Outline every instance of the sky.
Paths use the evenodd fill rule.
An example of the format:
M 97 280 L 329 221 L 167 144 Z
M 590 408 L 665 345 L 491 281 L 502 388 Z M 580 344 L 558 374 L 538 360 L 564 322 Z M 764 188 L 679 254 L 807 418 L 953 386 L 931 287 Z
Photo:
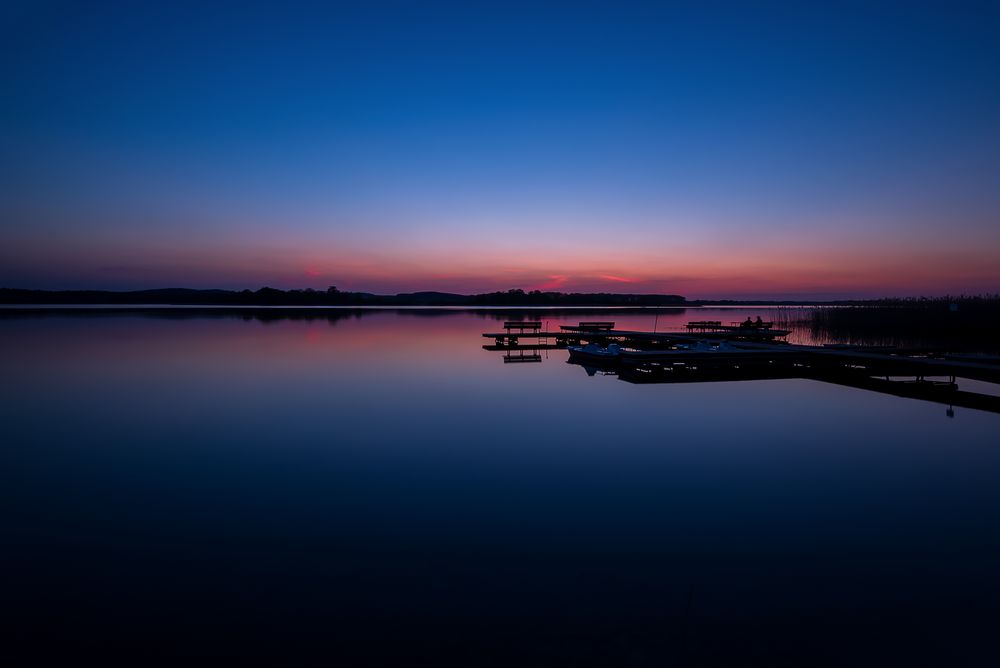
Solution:
M 383 293 L 434 290 L 468 293 L 510 288 L 680 294 L 693 298 L 834 298 L 1000 292 L 1000 7 L 995 3 L 853 3 L 399 2 L 315 3 L 197 2 L 49 3 L 37 0 L 0 6 L 0 286 L 55 289 L 327 287 Z

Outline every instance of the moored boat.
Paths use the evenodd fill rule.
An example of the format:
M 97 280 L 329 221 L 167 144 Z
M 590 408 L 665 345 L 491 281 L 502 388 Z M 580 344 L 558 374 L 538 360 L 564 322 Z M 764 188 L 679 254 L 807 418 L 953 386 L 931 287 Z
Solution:
M 570 359 L 595 361 L 607 363 L 616 361 L 620 358 L 622 350 L 618 344 L 611 343 L 606 347 L 601 346 L 594 343 L 589 343 L 584 346 L 569 346 L 568 348 Z

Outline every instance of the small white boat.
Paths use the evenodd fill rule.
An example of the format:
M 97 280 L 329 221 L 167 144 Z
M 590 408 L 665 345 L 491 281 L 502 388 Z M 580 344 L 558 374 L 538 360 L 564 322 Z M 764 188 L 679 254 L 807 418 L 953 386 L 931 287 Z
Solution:
M 605 348 L 591 342 L 584 346 L 570 346 L 567 348 L 571 359 L 582 359 L 608 362 L 617 360 L 620 356 L 622 351 L 620 345 L 612 343 Z

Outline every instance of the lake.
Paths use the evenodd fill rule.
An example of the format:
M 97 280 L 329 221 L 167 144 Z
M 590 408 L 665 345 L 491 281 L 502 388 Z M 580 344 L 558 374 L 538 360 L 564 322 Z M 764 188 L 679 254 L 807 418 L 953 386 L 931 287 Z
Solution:
M 333 315 L 162 310 L 20 313 L 0 316 L 3 532 L 4 652 L 22 659 L 63 652 L 143 659 L 166 657 L 247 657 L 285 663 L 321 657 L 323 663 L 417 665 L 991 665 L 997 657 L 995 631 L 1000 615 L 1000 415 L 806 380 L 635 385 L 567 363 L 566 350 L 542 351 L 540 364 L 511 364 L 481 347 L 512 311 L 342 309 Z M 539 316 L 552 329 L 584 319 L 607 319 L 632 329 L 675 328 L 692 319 L 734 320 L 775 312 L 756 308 L 651 312 L 546 311 Z M 796 329 L 791 340 L 811 343 L 809 332 Z

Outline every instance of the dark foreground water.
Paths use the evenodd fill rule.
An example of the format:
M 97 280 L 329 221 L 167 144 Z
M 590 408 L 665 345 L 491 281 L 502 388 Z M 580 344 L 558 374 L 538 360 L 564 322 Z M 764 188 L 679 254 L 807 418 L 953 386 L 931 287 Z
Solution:
M 634 386 L 566 363 L 566 351 L 551 351 L 537 364 L 508 364 L 480 347 L 503 315 L 385 311 L 325 320 L 123 314 L 0 318 L 3 653 L 38 662 L 49 654 L 102 655 L 141 662 L 157 657 L 251 657 L 277 664 L 402 665 L 996 665 L 1000 658 L 1000 416 L 901 398 L 805 380 Z M 649 330 L 654 315 L 607 317 Z M 660 327 L 713 314 L 689 312 L 661 317 Z M 582 317 L 544 315 L 553 327 Z

